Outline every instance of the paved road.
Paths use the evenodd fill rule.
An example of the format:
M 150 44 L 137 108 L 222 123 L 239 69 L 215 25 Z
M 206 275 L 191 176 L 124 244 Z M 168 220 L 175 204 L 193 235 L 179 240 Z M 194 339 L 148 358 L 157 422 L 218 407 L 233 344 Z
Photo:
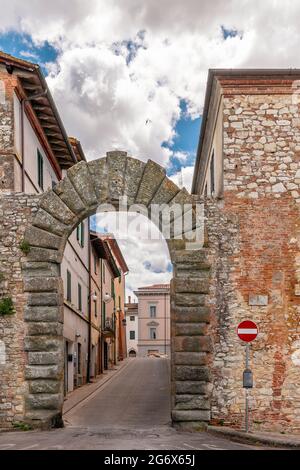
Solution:
M 261 447 L 240 444 L 204 433 L 195 433 L 179 432 L 170 426 L 169 379 L 169 363 L 167 359 L 149 358 L 131 359 L 128 364 L 101 388 L 66 414 L 65 418 L 66 428 L 41 432 L 15 432 L 0 434 L 0 450 L 9 449 L 90 449 L 121 450 L 125 449 L 166 450 L 182 450 L 191 451 L 195 450 L 240 449 L 261 449 Z

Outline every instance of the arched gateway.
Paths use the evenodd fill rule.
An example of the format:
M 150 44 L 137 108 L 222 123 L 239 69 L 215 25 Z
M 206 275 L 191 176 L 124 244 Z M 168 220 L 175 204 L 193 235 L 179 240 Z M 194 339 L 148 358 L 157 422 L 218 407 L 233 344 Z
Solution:
M 119 209 L 119 198 L 126 196 L 128 206 L 135 205 L 146 207 L 150 218 L 150 204 L 165 204 L 169 209 L 179 204 L 184 215 L 192 206 L 193 222 L 192 230 L 182 230 L 183 234 L 176 231 L 175 224 L 178 214 L 172 217 L 171 238 L 167 240 L 174 271 L 171 286 L 171 383 L 172 407 L 171 414 L 173 422 L 190 427 L 198 426 L 210 420 L 210 381 L 208 364 L 210 359 L 211 342 L 206 330 L 209 319 L 209 310 L 205 303 L 209 285 L 209 270 L 205 250 L 199 244 L 191 242 L 191 233 L 195 232 L 199 223 L 195 214 L 193 197 L 184 189 L 180 189 L 167 178 L 163 168 L 149 159 L 147 163 L 127 156 L 126 152 L 108 152 L 106 157 L 86 163 L 81 162 L 70 168 L 63 179 L 54 188 L 39 196 L 14 195 L 22 214 L 21 222 L 27 226 L 21 243 L 16 239 L 13 244 L 26 249 L 26 255 L 18 248 L 20 260 L 21 266 L 20 277 L 23 281 L 22 293 L 15 292 L 15 298 L 22 299 L 16 302 L 16 315 L 9 318 L 0 317 L 0 322 L 17 322 L 18 333 L 23 332 L 23 342 L 18 342 L 19 347 L 23 347 L 23 354 L 13 355 L 13 348 L 8 348 L 7 373 L 0 378 L 0 386 L 11 377 L 10 370 L 16 370 L 18 374 L 18 385 L 14 392 L 17 405 L 7 411 L 11 421 L 25 421 L 37 426 L 46 427 L 62 425 L 63 386 L 63 290 L 60 268 L 66 242 L 73 230 L 82 220 L 96 212 L 99 205 L 108 203 Z M 18 360 L 22 363 L 14 364 Z

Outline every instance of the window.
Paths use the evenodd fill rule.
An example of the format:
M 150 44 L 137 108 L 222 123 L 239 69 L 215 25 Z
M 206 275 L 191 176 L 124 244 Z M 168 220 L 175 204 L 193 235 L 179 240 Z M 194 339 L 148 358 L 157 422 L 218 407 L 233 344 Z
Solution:
M 133 315 L 131 316 L 130 317 L 130 321 L 135 321 L 135 316 Z
M 97 300 L 94 300 L 94 313 L 97 318 Z M 95 297 L 96 299 L 97 294 L 98 293 L 94 292 Z
M 94 256 L 94 273 L 97 274 L 97 257 L 95 253 Z
M 82 344 L 78 343 L 78 358 L 77 362 L 78 366 L 77 365 L 78 369 L 77 367 L 78 374 L 81 374 L 82 363 L 81 360 L 81 345 Z
M 102 273 L 103 283 L 107 282 L 105 280 L 105 264 L 102 260 Z
M 106 318 L 106 305 L 104 301 L 102 303 L 102 328 L 106 327 L 105 326 Z
M 37 169 L 38 181 L 38 185 L 43 191 L 44 187 L 44 183 L 43 166 L 43 157 L 40 152 L 41 151 L 37 150 Z
M 157 337 L 156 332 L 156 328 L 150 328 L 150 339 L 155 340 Z
M 135 331 L 131 330 L 130 333 L 130 340 L 135 340 Z
M 68 269 L 67 271 L 67 301 L 70 302 L 71 302 L 71 273 Z
M 115 298 L 115 289 L 114 280 L 112 277 L 111 282 L 111 295 L 114 300 Z
M 80 247 L 84 247 L 84 222 L 81 222 L 77 227 L 77 233 L 76 231 L 77 239 L 78 243 L 82 246 Z
M 118 307 L 121 311 L 121 298 L 122 297 L 118 296 Z
M 150 318 L 156 318 L 156 306 L 152 305 L 150 307 Z
M 81 284 L 78 283 L 78 310 L 82 311 L 82 289 Z
M 214 150 L 211 157 L 210 166 L 210 191 L 212 195 L 215 191 L 215 175 L 214 158 Z

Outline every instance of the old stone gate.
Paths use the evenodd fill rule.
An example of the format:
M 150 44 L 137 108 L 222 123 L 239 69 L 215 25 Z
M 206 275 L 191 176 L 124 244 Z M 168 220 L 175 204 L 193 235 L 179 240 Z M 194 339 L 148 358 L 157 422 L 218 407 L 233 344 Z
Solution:
M 76 226 L 88 216 L 94 214 L 100 204 L 109 203 L 116 206 L 120 197 L 126 196 L 128 204 L 141 204 L 147 207 L 151 204 L 181 205 L 183 214 L 185 204 L 195 204 L 195 199 L 185 189 L 181 190 L 167 178 L 164 169 L 149 159 L 147 163 L 130 157 L 124 152 L 108 152 L 106 157 L 87 163 L 81 162 L 70 168 L 62 181 L 53 189 L 41 195 L 8 194 L 1 197 L 0 208 L 1 227 L 0 238 L 1 274 L 1 297 L 12 298 L 16 314 L 0 316 L 0 338 L 5 347 L 5 361 L 0 362 L 0 427 L 10 427 L 13 422 L 28 422 L 39 427 L 62 426 L 63 384 L 63 290 L 60 267 L 67 239 Z M 190 243 L 191 233 L 178 233 L 173 229 L 168 244 L 174 271 L 171 286 L 171 335 L 172 361 L 171 370 L 172 420 L 180 425 L 195 427 L 210 420 L 210 397 L 211 389 L 209 369 L 211 342 L 207 332 L 209 320 L 209 308 L 206 303 L 209 286 L 209 266 L 205 249 Z M 199 222 L 194 215 L 193 232 Z

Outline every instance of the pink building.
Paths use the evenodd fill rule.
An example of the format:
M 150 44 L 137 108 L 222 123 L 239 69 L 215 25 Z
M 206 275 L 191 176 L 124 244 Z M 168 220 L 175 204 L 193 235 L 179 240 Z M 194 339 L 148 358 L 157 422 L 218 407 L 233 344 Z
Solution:
M 134 293 L 138 299 L 138 356 L 145 356 L 157 353 L 170 355 L 170 284 L 156 284 L 151 286 L 141 287 Z

